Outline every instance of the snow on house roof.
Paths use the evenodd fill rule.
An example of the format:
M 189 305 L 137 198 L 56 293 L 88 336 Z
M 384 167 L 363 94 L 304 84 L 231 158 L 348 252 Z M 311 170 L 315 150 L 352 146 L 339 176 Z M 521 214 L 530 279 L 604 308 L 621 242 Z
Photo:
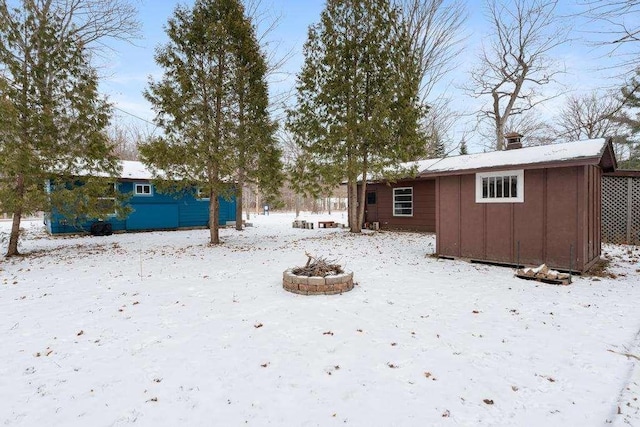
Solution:
M 525 165 L 545 164 L 551 162 L 560 162 L 584 159 L 599 159 L 603 154 L 607 141 L 603 138 L 584 140 L 557 144 L 483 153 L 454 156 L 437 159 L 430 159 L 407 163 L 406 166 L 410 167 L 416 165 L 420 175 L 426 175 L 434 173 L 452 172 L 470 170 Z
M 129 161 L 125 160 L 120 162 L 122 167 L 121 178 L 126 179 L 139 179 L 150 180 L 154 177 L 151 172 L 142 162 L 136 161 Z

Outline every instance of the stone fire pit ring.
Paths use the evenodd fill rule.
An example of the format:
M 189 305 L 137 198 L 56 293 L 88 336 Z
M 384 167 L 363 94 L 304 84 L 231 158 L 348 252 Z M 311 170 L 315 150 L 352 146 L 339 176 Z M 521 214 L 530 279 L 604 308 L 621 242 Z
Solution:
M 305 295 L 327 295 L 340 294 L 349 291 L 353 289 L 353 272 L 349 271 L 336 275 L 330 275 L 325 277 L 315 276 L 299 276 L 292 273 L 292 269 L 286 269 L 283 274 L 283 288 L 288 291 L 293 293 Z

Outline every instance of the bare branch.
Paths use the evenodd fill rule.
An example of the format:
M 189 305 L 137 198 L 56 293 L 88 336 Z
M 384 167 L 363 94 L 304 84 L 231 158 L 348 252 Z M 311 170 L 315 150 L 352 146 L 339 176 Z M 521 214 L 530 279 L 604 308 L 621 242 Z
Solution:
M 416 55 L 419 63 L 422 80 L 420 91 L 423 103 L 425 103 L 433 87 L 442 77 L 456 66 L 456 60 L 462 49 L 462 43 L 466 37 L 462 29 L 467 17 L 465 3 L 460 0 L 449 1 L 439 0 L 396 0 L 395 4 L 400 10 L 413 46 L 413 51 Z
M 505 128 L 511 115 L 519 115 L 531 110 L 541 103 L 559 95 L 555 94 L 543 96 L 542 88 L 552 82 L 563 70 L 551 57 L 552 51 L 567 41 L 569 29 L 565 23 L 560 23 L 555 12 L 557 0 L 517 0 L 510 2 L 495 0 L 487 0 L 485 12 L 493 30 L 492 34 L 484 44 L 479 58 L 480 64 L 471 74 L 471 82 L 464 88 L 474 97 L 491 99 L 487 106 L 479 112 L 480 117 L 490 118 L 495 134 L 495 149 L 503 149 Z

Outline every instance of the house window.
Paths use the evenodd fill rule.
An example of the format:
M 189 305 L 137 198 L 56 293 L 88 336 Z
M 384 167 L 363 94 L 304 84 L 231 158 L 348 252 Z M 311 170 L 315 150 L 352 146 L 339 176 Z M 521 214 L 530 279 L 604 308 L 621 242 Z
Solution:
M 511 170 L 498 172 L 476 173 L 476 203 L 524 203 L 524 170 Z
M 106 193 L 103 197 L 98 197 L 96 201 L 96 209 L 99 213 L 101 217 L 108 216 L 113 216 L 117 215 L 116 192 L 117 190 L 115 182 L 112 187 L 110 185 Z
M 366 204 L 368 205 L 372 205 L 376 204 L 376 192 L 367 192 L 367 200 Z
M 139 196 L 151 196 L 153 195 L 152 191 L 152 187 L 151 184 L 141 183 L 136 183 L 134 186 L 134 195 Z
M 413 216 L 413 187 L 404 187 L 402 188 L 393 188 L 393 216 Z

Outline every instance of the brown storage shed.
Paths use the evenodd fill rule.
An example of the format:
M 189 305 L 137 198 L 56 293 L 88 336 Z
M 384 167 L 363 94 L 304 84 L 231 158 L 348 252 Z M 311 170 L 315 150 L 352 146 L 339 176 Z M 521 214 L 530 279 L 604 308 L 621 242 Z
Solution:
M 367 221 L 379 221 L 382 228 L 399 228 L 432 231 L 430 225 L 435 223 L 436 253 L 440 256 L 514 265 L 537 265 L 545 263 L 550 267 L 563 270 L 586 271 L 599 259 L 601 248 L 601 173 L 615 170 L 616 162 L 610 140 L 596 139 L 575 142 L 427 160 L 415 163 L 420 173 L 416 179 L 402 180 L 394 184 L 374 183 L 368 185 L 368 192 L 375 194 L 375 211 L 370 203 L 366 203 Z

